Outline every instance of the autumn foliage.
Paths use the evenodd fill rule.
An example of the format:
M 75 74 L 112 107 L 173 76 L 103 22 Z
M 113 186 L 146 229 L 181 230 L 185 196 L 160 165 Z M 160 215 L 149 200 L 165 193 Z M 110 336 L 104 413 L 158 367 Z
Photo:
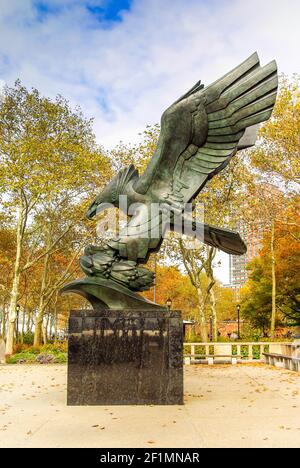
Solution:
M 35 345 L 58 339 L 66 328 L 69 310 L 88 305 L 76 296 L 61 297 L 58 292 L 65 283 L 82 275 L 77 263 L 84 246 L 98 242 L 95 224 L 88 222 L 84 215 L 87 206 L 93 198 L 120 168 L 133 162 L 140 171 L 144 170 L 153 153 L 159 134 L 159 125 L 147 126 L 139 144 L 131 145 L 120 144 L 112 150 L 106 150 L 97 144 L 92 127 L 92 121 L 85 118 L 80 109 L 73 109 L 61 95 L 54 100 L 42 97 L 37 90 L 27 90 L 18 80 L 14 87 L 5 87 L 0 106 L 0 335 L 6 339 L 7 353 L 12 354 L 14 345 L 34 335 Z M 206 223 L 226 228 L 237 228 L 241 225 L 251 226 L 255 223 L 263 228 L 264 234 L 260 253 L 249 266 L 249 280 L 243 287 L 241 299 L 242 313 L 260 332 L 269 330 L 274 322 L 296 324 L 300 322 L 299 305 L 300 266 L 299 227 L 299 202 L 300 102 L 299 79 L 289 80 L 283 77 L 280 91 L 272 119 L 262 127 L 257 145 L 253 150 L 238 153 L 224 171 L 210 181 L 200 195 L 197 201 L 203 204 Z M 202 327 L 202 340 L 207 339 L 207 323 L 212 319 L 215 340 L 220 320 L 236 319 L 237 295 L 232 289 L 223 287 L 215 276 L 216 249 L 202 245 L 195 252 L 187 249 L 185 239 L 165 239 L 162 251 L 156 258 L 156 268 L 152 255 L 148 266 L 157 272 L 156 287 L 145 293 L 146 298 L 164 305 L 168 299 L 172 299 L 172 308 L 181 310 L 185 319 L 192 319 Z

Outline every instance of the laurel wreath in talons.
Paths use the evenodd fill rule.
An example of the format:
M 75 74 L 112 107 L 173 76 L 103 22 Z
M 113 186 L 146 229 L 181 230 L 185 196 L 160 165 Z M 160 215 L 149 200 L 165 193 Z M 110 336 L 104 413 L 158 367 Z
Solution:
M 116 251 L 106 245 L 105 247 L 99 247 L 90 245 L 85 248 L 84 255 L 80 260 L 81 267 L 88 276 L 93 276 L 108 279 L 118 283 L 134 291 L 141 291 L 150 289 L 154 284 L 155 274 L 143 267 L 137 267 L 137 263 L 134 261 L 124 259 L 119 256 Z

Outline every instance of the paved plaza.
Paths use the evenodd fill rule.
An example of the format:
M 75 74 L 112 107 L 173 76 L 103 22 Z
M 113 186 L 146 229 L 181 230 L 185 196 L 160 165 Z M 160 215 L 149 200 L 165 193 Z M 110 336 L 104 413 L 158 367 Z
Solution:
M 219 366 L 186 366 L 185 371 L 185 406 L 66 407 L 66 365 L 0 365 L 0 447 L 154 447 L 166 448 L 171 447 L 300 447 L 300 374 L 256 364 L 257 365 Z

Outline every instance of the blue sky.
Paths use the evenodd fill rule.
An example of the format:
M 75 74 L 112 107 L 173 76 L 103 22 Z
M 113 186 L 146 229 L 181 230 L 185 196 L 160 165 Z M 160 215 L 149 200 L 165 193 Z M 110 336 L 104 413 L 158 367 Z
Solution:
M 87 115 L 95 117 L 95 131 L 100 142 L 107 146 L 114 146 L 120 139 L 134 142 L 146 124 L 158 122 L 163 109 L 200 78 L 207 85 L 257 50 L 264 64 L 276 57 L 280 71 L 290 74 L 300 71 L 300 55 L 298 49 L 300 41 L 300 29 L 298 25 L 300 14 L 300 0 L 251 0 L 146 0 L 0 0 L 0 79 L 2 83 L 13 83 L 18 77 L 28 86 L 35 86 L 45 94 L 54 97 L 58 92 L 65 96 L 75 105 L 80 104 Z
M 105 23 L 110 23 L 122 21 L 121 13 L 130 9 L 131 0 L 96 0 L 94 1 L 82 1 L 80 2 L 86 9 L 90 13 L 105 27 Z M 62 12 L 64 9 L 71 10 L 74 5 L 79 3 L 75 1 L 66 3 L 63 1 L 59 4 L 50 0 L 35 0 L 33 3 L 33 7 L 37 10 L 39 18 L 42 21 L 46 19 L 51 15 L 56 15 Z
M 235 66 L 257 50 L 263 64 L 276 58 L 280 71 L 290 75 L 300 72 L 300 30 L 299 26 L 300 10 L 300 0 L 179 0 L 0 0 L 0 85 L 6 83 L 11 84 L 19 77 L 27 87 L 36 86 L 43 94 L 52 97 L 59 93 L 69 99 L 72 105 L 80 105 L 86 116 L 95 118 L 94 129 L 100 143 L 110 148 L 120 141 L 135 142 L 146 125 L 158 122 L 161 114 L 168 105 L 200 79 L 207 85 Z

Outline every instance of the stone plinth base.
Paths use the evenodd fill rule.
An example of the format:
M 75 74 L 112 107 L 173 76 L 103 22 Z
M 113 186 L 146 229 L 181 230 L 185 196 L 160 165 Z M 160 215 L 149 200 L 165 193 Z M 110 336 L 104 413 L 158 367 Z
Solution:
M 162 310 L 137 310 L 83 310 L 71 312 L 69 322 L 68 387 L 68 405 L 144 405 L 148 404 L 165 405 L 183 404 L 183 360 L 182 347 L 183 339 L 181 313 L 177 311 Z

